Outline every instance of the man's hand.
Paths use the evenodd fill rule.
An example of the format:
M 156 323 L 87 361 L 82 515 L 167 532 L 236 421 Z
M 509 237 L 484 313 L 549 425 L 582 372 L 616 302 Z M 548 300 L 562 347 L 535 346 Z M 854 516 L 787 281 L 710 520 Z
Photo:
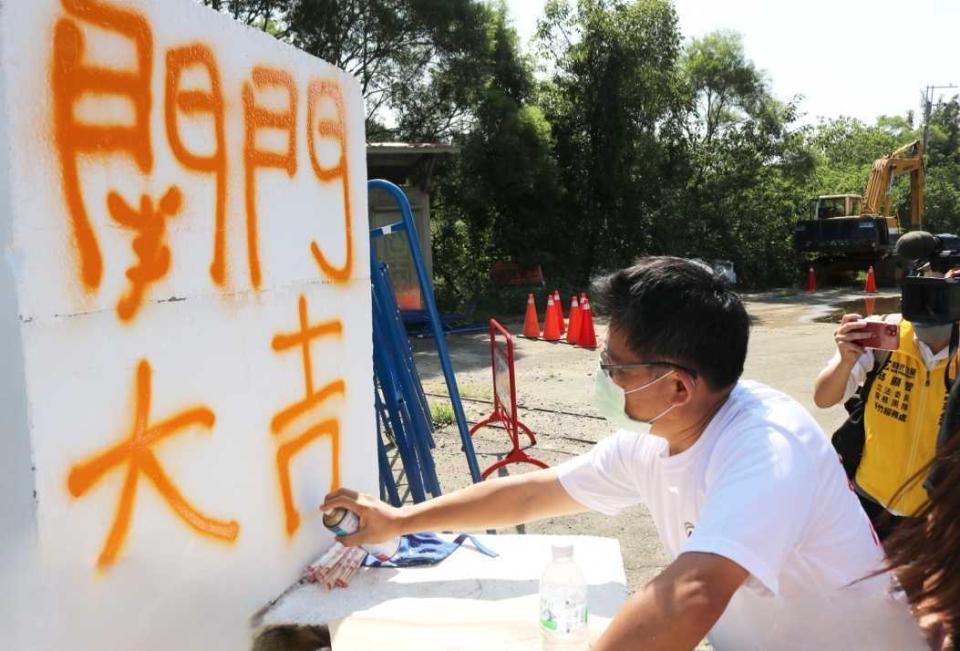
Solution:
M 320 509 L 325 513 L 340 507 L 356 513 L 360 520 L 359 529 L 354 533 L 337 539 L 346 546 L 355 546 L 370 543 L 381 543 L 408 532 L 404 530 L 402 511 L 373 497 L 345 488 L 341 488 L 327 495 Z
M 870 333 L 863 330 L 866 323 L 859 314 L 847 314 L 842 317 L 841 322 L 834 334 L 834 338 L 839 354 L 839 359 L 835 358 L 822 370 L 814 384 L 814 403 L 820 408 L 829 408 L 840 402 L 845 394 L 847 382 L 858 360 L 867 350 L 858 342 L 869 337 Z
M 865 352 L 864 347 L 857 342 L 870 337 L 870 333 L 862 330 L 866 323 L 860 314 L 844 314 L 841 320 L 840 325 L 834 334 L 834 340 L 843 361 L 851 364 L 856 362 Z
M 659 575 L 630 598 L 611 623 L 593 649 L 597 651 L 610 651 L 624 649 L 643 649 L 647 651 L 687 651 L 695 648 L 719 619 L 733 595 L 749 576 L 747 570 L 731 560 L 716 554 L 693 552 L 682 554 Z
M 320 508 L 325 512 L 341 506 L 359 515 L 360 527 L 357 533 L 340 539 L 343 544 L 354 545 L 383 542 L 397 536 L 413 532 L 458 530 L 465 531 L 510 526 L 543 518 L 582 512 L 588 510 L 568 494 L 558 479 L 555 469 L 548 468 L 501 478 L 489 479 L 456 491 L 416 504 L 395 508 L 376 499 L 349 489 L 340 489 L 327 496 Z

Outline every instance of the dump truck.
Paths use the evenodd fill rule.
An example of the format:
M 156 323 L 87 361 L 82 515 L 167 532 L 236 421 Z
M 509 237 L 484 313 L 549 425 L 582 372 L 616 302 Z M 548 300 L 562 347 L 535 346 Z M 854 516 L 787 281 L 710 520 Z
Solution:
M 812 219 L 797 221 L 794 232 L 794 246 L 797 251 L 807 254 L 804 267 L 814 266 L 820 278 L 836 279 L 848 272 L 862 271 L 873 265 L 879 284 L 894 285 L 902 274 L 902 264 L 894 254 L 895 245 L 901 234 L 908 230 L 922 228 L 924 184 L 923 147 L 921 141 L 917 140 L 899 148 L 888 155 L 873 162 L 864 194 L 836 194 L 817 197 L 812 203 Z M 892 205 L 891 192 L 895 178 L 906 174 L 910 175 L 910 212 L 906 223 L 902 223 Z

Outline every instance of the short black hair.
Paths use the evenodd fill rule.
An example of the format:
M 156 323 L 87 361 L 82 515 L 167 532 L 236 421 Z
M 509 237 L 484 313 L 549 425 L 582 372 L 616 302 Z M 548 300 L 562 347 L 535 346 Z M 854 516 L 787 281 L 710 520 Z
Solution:
M 592 289 L 598 312 L 610 316 L 610 326 L 623 331 L 631 350 L 640 357 L 672 362 L 693 369 L 715 390 L 728 387 L 736 383 L 742 373 L 749 339 L 749 318 L 740 299 L 723 277 L 703 263 L 680 258 L 663 256 L 641 258 L 632 266 L 598 278 L 593 283 Z

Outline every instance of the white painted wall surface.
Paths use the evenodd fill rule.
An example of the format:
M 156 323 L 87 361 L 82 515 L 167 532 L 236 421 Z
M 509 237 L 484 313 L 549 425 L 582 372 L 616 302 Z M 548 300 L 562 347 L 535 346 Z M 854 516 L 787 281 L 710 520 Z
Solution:
M 366 189 L 362 99 L 358 83 L 339 70 L 188 0 L 4 0 L 0 6 L 0 392 L 0 585 L 0 645 L 5 649 L 242 649 L 250 644 L 246 617 L 293 580 L 307 561 L 331 542 L 315 510 L 334 480 L 331 436 L 320 435 L 291 458 L 289 475 L 299 526 L 288 523 L 281 491 L 278 448 L 330 419 L 339 425 L 340 483 L 372 492 L 378 487 L 373 414 Z M 280 113 L 291 109 L 286 90 L 250 84 L 258 67 L 288 74 L 296 100 L 294 165 L 285 169 L 245 167 L 245 85 L 258 105 Z M 144 195 L 155 204 L 174 186 L 179 193 L 158 243 L 139 239 L 140 254 L 157 262 L 169 253 L 169 268 L 144 284 L 142 301 L 128 312 L 118 307 L 133 285 L 127 271 L 138 266 L 137 230 L 119 224 L 113 191 L 136 213 Z M 215 112 L 175 100 L 168 87 L 172 51 L 200 45 L 212 55 L 223 101 L 221 146 L 217 145 Z M 270 423 L 277 413 L 306 396 L 302 345 L 275 350 L 275 336 L 299 332 L 301 297 L 307 308 L 307 326 L 338 321 L 340 328 L 308 342 L 314 391 L 341 380 L 344 387 L 274 432 Z M 146 429 L 194 408 L 207 417 L 142 447 L 139 458 L 123 445 L 135 428 L 138 367 L 149 364 L 151 389 Z M 213 277 L 218 176 L 193 164 L 173 148 L 167 112 L 174 112 L 176 136 L 196 158 L 219 151 L 225 162 L 223 276 Z M 103 267 L 94 281 L 81 270 L 90 250 L 76 236 L 67 170 L 77 160 L 76 184 Z M 85 88 L 82 74 L 57 77 L 80 34 L 80 65 L 99 77 L 110 70 L 127 80 L 118 88 Z M 254 178 L 260 282 L 254 283 L 248 253 L 248 190 Z M 291 131 L 260 129 L 252 142 L 260 149 L 286 155 Z M 182 74 L 182 90 L 212 96 L 211 75 L 195 63 Z M 96 124 L 136 138 L 136 145 L 112 145 L 102 133 L 89 136 L 96 146 L 70 150 Z M 309 125 L 312 82 L 343 93 L 340 110 L 329 93 L 314 102 Z M 348 191 L 336 169 L 341 158 L 335 125 L 343 124 Z M 138 70 L 148 80 L 137 93 L 145 120 L 138 123 L 131 89 Z M 125 482 L 136 482 L 124 528 L 121 498 Z M 348 257 L 345 196 L 350 205 L 352 247 Z M 115 454 L 98 473 L 95 460 L 113 447 Z M 329 265 L 323 269 L 310 248 L 314 241 Z M 134 148 L 149 149 L 150 163 L 134 158 Z M 137 60 L 136 34 L 151 58 Z M 120 544 L 104 557 L 110 533 Z M 69 102 L 69 88 L 84 90 Z

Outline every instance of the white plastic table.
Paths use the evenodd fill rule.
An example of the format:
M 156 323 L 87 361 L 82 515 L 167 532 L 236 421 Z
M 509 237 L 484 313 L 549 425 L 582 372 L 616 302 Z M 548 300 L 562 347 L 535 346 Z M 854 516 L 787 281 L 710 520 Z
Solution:
M 334 651 L 382 649 L 398 650 L 539 649 L 538 585 L 541 572 L 551 558 L 551 544 L 573 543 L 576 559 L 588 582 L 588 603 L 591 638 L 599 635 L 626 600 L 627 592 L 619 542 L 615 539 L 587 536 L 503 535 L 478 535 L 477 539 L 500 555 L 493 559 L 474 550 L 468 542 L 440 564 L 432 567 L 395 569 L 365 568 L 355 575 L 349 587 L 328 592 L 313 584 L 303 585 L 280 600 L 260 619 L 263 627 L 291 625 L 302 626 L 329 625 Z

